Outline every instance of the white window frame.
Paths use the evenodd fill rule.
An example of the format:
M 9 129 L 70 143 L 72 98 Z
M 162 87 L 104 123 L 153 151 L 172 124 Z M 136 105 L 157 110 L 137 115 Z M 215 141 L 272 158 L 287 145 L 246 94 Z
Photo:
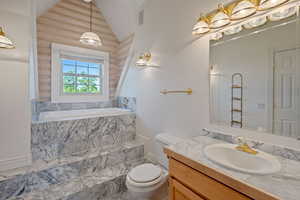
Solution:
M 90 102 L 109 101 L 109 53 L 101 51 L 94 50 L 83 48 L 53 43 L 51 45 L 51 70 L 52 68 L 51 77 L 51 102 L 56 103 Z M 103 66 L 102 71 L 103 75 L 102 86 L 102 94 L 79 94 L 81 93 L 73 94 L 64 94 L 62 90 L 63 86 L 62 76 L 63 76 L 62 70 L 61 59 L 61 53 L 73 56 L 77 56 L 82 58 L 95 59 L 103 60 Z

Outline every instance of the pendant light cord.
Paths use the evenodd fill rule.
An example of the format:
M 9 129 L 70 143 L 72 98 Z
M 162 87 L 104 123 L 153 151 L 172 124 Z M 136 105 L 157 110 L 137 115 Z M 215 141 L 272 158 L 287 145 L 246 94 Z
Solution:
M 92 0 L 90 3 L 90 32 L 92 32 L 92 17 L 93 13 L 92 4 Z

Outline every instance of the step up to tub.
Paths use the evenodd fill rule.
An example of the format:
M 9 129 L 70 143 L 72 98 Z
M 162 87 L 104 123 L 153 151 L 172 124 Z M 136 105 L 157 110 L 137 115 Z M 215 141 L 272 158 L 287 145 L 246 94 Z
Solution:
M 19 197 L 25 199 L 39 199 L 31 197 L 49 193 L 46 192 L 51 192 L 53 197 L 55 197 L 61 192 L 64 194 L 77 195 L 81 195 L 81 189 L 87 190 L 92 189 L 96 190 L 101 189 L 99 192 L 103 192 L 101 188 L 104 187 L 104 191 L 111 186 L 110 190 L 115 190 L 117 186 L 121 188 L 120 184 L 114 185 L 114 181 L 117 183 L 122 182 L 124 185 L 124 177 L 131 168 L 144 162 L 144 148 L 143 144 L 133 141 L 122 144 L 116 148 L 105 151 L 101 149 L 95 149 L 81 156 L 71 156 L 67 158 L 53 160 L 49 162 L 41 161 L 43 160 L 35 161 L 32 166 L 4 172 L 0 172 L 0 200 L 5 200 L 10 198 Z M 53 192 L 58 189 L 59 191 Z
M 93 173 L 73 179 L 66 183 L 54 185 L 48 188 L 43 190 L 35 191 L 16 197 L 12 198 L 8 200 L 90 200 L 111 199 L 115 195 L 123 194 L 126 190 L 125 181 L 127 172 L 130 169 L 126 166 L 120 166 L 118 167 L 114 167 L 105 170 L 101 173 Z M 140 164 L 141 160 L 140 162 L 136 162 L 136 164 Z

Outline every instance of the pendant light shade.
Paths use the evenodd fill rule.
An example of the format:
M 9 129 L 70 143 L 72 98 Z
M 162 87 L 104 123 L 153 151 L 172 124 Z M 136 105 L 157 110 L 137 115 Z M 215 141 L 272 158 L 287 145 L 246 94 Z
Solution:
M 84 32 L 80 38 L 80 42 L 87 45 L 96 46 L 102 46 L 102 42 L 98 35 L 96 33 L 92 32 L 85 32 L 85 34 Z
M 9 38 L 5 36 L 5 34 L 0 26 L 0 48 L 11 49 L 15 48 L 14 44 L 13 43 Z
M 265 10 L 273 8 L 285 3 L 289 1 L 290 0 L 260 0 L 259 5 L 259 10 Z
M 232 5 L 231 6 L 230 11 L 231 9 L 231 20 L 239 20 L 250 16 L 256 13 L 257 9 L 257 5 L 256 5 L 255 1 L 247 0 L 241 0 L 243 1 L 238 1 L 238 2 Z
M 193 28 L 193 32 L 191 32 L 195 35 L 205 34 L 206 33 L 210 31 L 210 29 L 206 18 L 202 16 L 201 16 L 197 22 L 194 26 Z
M 213 14 L 215 15 L 210 16 L 211 20 L 210 21 L 210 28 L 215 29 L 223 27 L 229 24 L 230 23 L 230 19 L 222 4 L 219 4 L 217 13 Z
M 268 15 L 269 20 L 274 21 L 278 21 L 292 16 L 296 14 L 297 12 L 298 7 L 291 7 L 289 8 L 281 8 L 278 12 L 272 13 L 269 17 Z
M 83 33 L 81 37 L 80 38 L 80 42 L 86 45 L 88 45 L 97 47 L 98 46 L 102 46 L 102 41 L 100 37 L 98 35 L 92 31 L 92 19 L 93 15 L 91 14 L 93 14 L 92 5 L 92 1 L 87 1 L 83 0 L 86 2 L 89 2 L 90 4 L 90 31 L 88 32 Z

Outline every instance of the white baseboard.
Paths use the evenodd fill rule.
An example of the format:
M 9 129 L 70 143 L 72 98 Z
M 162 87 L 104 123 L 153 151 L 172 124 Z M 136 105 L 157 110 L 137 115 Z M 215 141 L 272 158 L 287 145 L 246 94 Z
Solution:
M 1 160 L 0 161 L 0 171 L 2 171 L 14 169 L 31 165 L 31 155 L 23 155 L 25 156 L 21 156 L 7 159 Z

